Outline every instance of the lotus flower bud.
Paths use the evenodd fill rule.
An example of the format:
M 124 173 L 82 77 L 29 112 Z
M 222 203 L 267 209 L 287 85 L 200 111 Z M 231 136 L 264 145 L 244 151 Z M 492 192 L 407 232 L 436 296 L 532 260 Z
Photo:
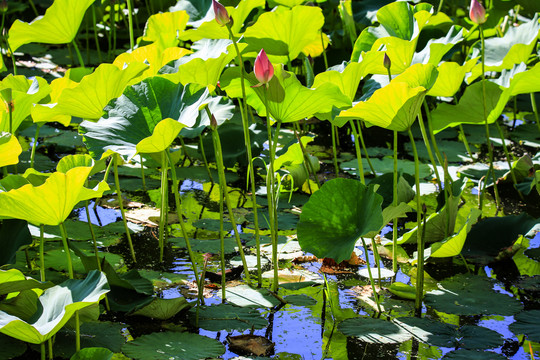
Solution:
M 2 0 L 0 3 L 0 13 L 6 13 L 8 9 L 8 7 L 7 0 Z
M 391 61 L 387 54 L 385 52 L 383 61 L 383 65 L 388 71 L 391 67 Z
M 216 0 L 212 0 L 215 17 L 216 22 L 221 26 L 223 26 L 229 23 L 232 21 L 225 7 L 217 1 Z
M 477 24 L 481 24 L 485 23 L 486 19 L 486 10 L 478 0 L 471 0 L 469 16 L 472 21 Z
M 252 87 L 258 87 L 264 85 L 267 87 L 274 74 L 274 69 L 265 52 L 262 48 L 254 62 L 254 72 L 255 76 L 260 83 Z

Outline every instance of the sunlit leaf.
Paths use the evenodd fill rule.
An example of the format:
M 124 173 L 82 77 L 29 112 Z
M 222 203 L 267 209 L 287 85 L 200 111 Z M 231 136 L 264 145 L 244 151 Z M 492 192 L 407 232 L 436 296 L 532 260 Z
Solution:
M 34 19 L 30 24 L 17 19 L 12 25 L 9 31 L 9 44 L 12 51 L 16 50 L 22 45 L 30 43 L 62 44 L 69 43 L 75 38 L 85 13 L 89 6 L 93 4 L 95 0 L 55 0 L 51 6 L 46 10 L 45 15 Z
M 154 14 L 148 18 L 144 31 L 143 40 L 156 43 L 160 49 L 164 49 L 178 45 L 178 35 L 185 29 L 189 16 L 185 11 L 176 11 L 172 12 L 169 12 Z
M 460 254 L 464 244 L 467 236 L 472 226 L 477 220 L 480 215 L 481 215 L 481 211 L 477 209 L 472 209 L 466 224 L 460 229 L 458 233 L 446 239 L 441 242 L 434 243 L 431 247 L 430 257 L 449 257 L 456 256 Z
M 79 83 L 70 79 L 68 72 L 64 77 L 55 79 L 50 84 L 51 89 L 50 98 L 50 102 L 47 104 L 35 104 L 31 111 L 32 118 L 35 123 L 58 122 L 65 126 L 69 125 L 71 121 L 71 116 L 67 114 L 59 107 L 57 105 L 58 100 L 63 90 L 67 88 L 75 88 Z
M 177 137 L 181 130 L 185 125 L 173 119 L 167 118 L 158 123 L 155 127 L 152 135 L 143 139 L 135 146 L 138 153 L 150 153 L 161 152 L 167 149 Z
M 453 62 L 443 62 L 437 67 L 438 75 L 433 87 L 428 91 L 427 95 L 432 96 L 450 97 L 455 95 L 462 85 L 465 75 L 474 65 L 477 60 L 472 58 L 463 65 Z
M 22 148 L 19 143 L 17 137 L 5 132 L 0 132 L 0 167 L 19 163 L 19 156 L 22 152 Z
M 434 65 L 438 65 L 441 60 L 446 53 L 452 49 L 455 45 L 463 40 L 463 29 L 459 30 L 452 26 L 445 37 L 437 39 L 430 39 L 427 43 L 423 50 L 419 52 L 414 54 L 412 62 L 415 63 L 429 63 Z

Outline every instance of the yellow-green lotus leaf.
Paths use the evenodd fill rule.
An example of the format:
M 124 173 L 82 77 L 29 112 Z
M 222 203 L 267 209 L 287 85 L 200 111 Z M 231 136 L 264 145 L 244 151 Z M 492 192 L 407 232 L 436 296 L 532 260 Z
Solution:
M 152 135 L 140 141 L 136 146 L 137 153 L 151 153 L 162 152 L 168 148 L 176 138 L 185 125 L 179 122 L 169 118 L 167 118 L 158 123 L 155 127 Z
M 451 97 L 455 95 L 462 85 L 466 73 L 470 71 L 478 59 L 475 58 L 468 61 L 463 65 L 453 62 L 445 62 L 439 65 L 437 69 L 438 71 L 438 76 L 436 81 L 432 88 L 428 91 L 427 95 L 432 96 Z
M 359 83 L 367 73 L 366 70 L 367 62 L 358 63 L 352 62 L 347 65 L 343 71 L 330 70 L 318 74 L 315 78 L 312 87 L 316 88 L 324 83 L 329 82 L 338 86 L 342 93 L 348 97 L 352 102 L 355 98 Z
M 55 0 L 51 6 L 46 11 L 44 16 L 38 17 L 29 23 L 17 20 L 13 23 L 9 31 L 9 43 L 12 51 L 16 51 L 21 46 L 25 44 L 32 43 L 61 44 L 70 43 L 76 35 L 86 11 L 96 0 Z
M 58 99 L 58 110 L 62 111 L 67 114 L 89 120 L 97 120 L 102 116 L 104 107 L 108 104 L 109 101 L 121 95 L 128 83 L 145 69 L 147 65 L 137 63 L 127 65 L 123 70 L 112 64 L 101 64 L 92 74 L 85 76 L 77 86 L 64 89 Z
M 129 53 L 127 52 L 120 54 L 112 63 L 122 69 L 127 64 L 144 64 L 148 66 L 144 71 L 130 80 L 128 85 L 132 85 L 157 74 L 160 69 L 169 62 L 179 59 L 184 56 L 191 53 L 191 51 L 187 49 L 176 47 L 172 47 L 164 49 L 155 44 L 150 44 L 136 49 Z
M 65 77 L 54 79 L 50 84 L 51 89 L 50 98 L 50 103 L 46 104 L 36 104 L 31 110 L 31 115 L 34 122 L 37 123 L 58 122 L 65 126 L 69 125 L 71 121 L 71 116 L 63 112 L 61 108 L 57 107 L 57 102 L 61 94 L 64 89 L 77 87 L 78 83 L 70 79 L 67 73 Z
M 108 186 L 104 183 L 100 183 L 97 189 L 88 189 L 83 187 L 93 167 L 76 167 L 65 173 L 55 172 L 47 179 L 43 185 L 38 186 L 26 185 L 14 190 L 0 193 L 0 217 L 13 218 L 22 219 L 35 224 L 58 225 L 63 222 L 70 214 L 76 204 L 81 201 L 101 196 L 104 191 L 108 190 Z
M 154 14 L 148 20 L 145 27 L 143 39 L 145 41 L 152 42 L 159 46 L 162 50 L 170 47 L 174 47 L 178 45 L 178 36 L 185 28 L 189 18 L 189 16 L 186 11 L 182 10 L 182 11 L 169 12 Z
M 8 133 L 4 132 L 0 132 L 0 167 L 16 164 L 19 162 L 18 157 L 22 153 L 22 149 L 16 137 Z

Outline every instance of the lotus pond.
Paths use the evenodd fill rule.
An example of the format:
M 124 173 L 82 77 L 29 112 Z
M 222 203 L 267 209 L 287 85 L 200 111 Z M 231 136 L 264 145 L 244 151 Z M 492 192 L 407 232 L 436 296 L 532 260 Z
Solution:
M 178 0 L 5 0 L 0 3 L 1 24 L 0 227 L 0 359 L 421 359 L 540 359 L 540 122 L 535 93 L 540 91 L 539 6 L 536 0 L 373 1 L 329 0 Z

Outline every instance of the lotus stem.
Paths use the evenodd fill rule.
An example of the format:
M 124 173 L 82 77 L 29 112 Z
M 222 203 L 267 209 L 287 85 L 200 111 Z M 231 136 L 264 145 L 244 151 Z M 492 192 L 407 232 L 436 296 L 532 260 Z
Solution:
M 523 194 L 521 192 L 518 188 L 517 185 L 517 179 L 515 175 L 514 170 L 512 166 L 512 160 L 505 142 L 505 139 L 503 131 L 501 127 L 497 121 L 496 120 L 495 124 L 502 142 L 503 149 L 509 166 L 509 170 L 511 175 L 514 186 L 514 187 L 518 193 L 521 199 L 524 200 Z
M 324 61 L 325 67 L 325 69 L 328 69 L 328 61 L 326 53 L 326 50 L 324 44 L 324 40 L 323 33 L 322 30 L 320 34 L 322 49 L 323 49 L 322 53 Z
M 220 191 L 220 204 L 219 208 L 220 214 L 219 223 L 220 245 L 220 255 L 221 277 L 222 304 L 226 302 L 226 281 L 225 256 L 224 233 L 224 228 L 223 223 L 224 211 L 223 207 L 224 201 L 223 191 Z
M 45 342 L 42 342 L 40 345 L 40 353 L 41 357 L 40 358 L 41 360 L 45 360 L 46 358 L 46 351 Z
M 392 203 L 394 207 L 398 207 L 398 143 L 398 133 L 396 129 L 393 132 L 394 137 L 393 148 L 393 201 Z M 393 219 L 392 250 L 392 266 L 394 273 L 397 273 L 397 249 L 398 227 L 398 219 L 397 217 Z
M 98 55 L 99 62 L 102 63 L 103 61 L 98 37 L 98 33 L 96 24 L 97 24 L 95 7 L 95 3 L 91 5 L 92 11 L 92 16 L 94 35 L 94 39 L 96 46 L 96 48 Z
M 79 64 L 81 68 L 85 68 L 84 62 L 81 54 L 76 41 L 74 38 L 72 41 L 72 44 L 75 50 Z
M 132 10 L 133 12 L 131 0 L 126 0 L 128 11 L 129 34 L 130 44 L 130 50 L 133 50 L 135 45 L 134 43 L 133 24 L 133 19 Z
M 165 232 L 165 228 L 167 225 L 168 190 L 168 168 L 166 151 L 162 151 L 161 156 L 161 201 L 159 235 L 159 240 L 160 254 L 159 261 L 163 262 L 164 249 L 165 243 L 164 236 Z
M 79 310 L 75 311 L 75 328 L 76 332 L 75 341 L 76 352 L 80 351 L 81 347 L 80 338 L 80 325 Z
M 110 4 L 110 28 L 112 40 L 111 48 L 109 50 L 111 53 L 113 59 L 116 55 L 116 11 L 115 7 L 116 1 L 111 1 Z
M 433 144 L 433 148 L 438 161 L 441 166 L 445 163 L 442 156 L 439 150 L 435 136 L 433 129 L 432 124 L 431 114 L 427 102 L 424 97 L 424 99 L 423 104 L 428 124 L 428 129 L 431 142 Z
M 459 134 L 462 141 L 472 161 L 474 161 L 474 157 L 469 144 L 463 127 L 462 124 L 459 124 Z
M 349 120 L 349 123 L 354 135 L 355 141 L 354 140 L 358 166 L 358 170 L 357 175 L 359 178 L 362 184 L 365 184 L 365 181 L 363 168 L 362 157 L 360 149 L 359 138 L 358 132 L 352 120 Z
M 199 148 L 201 152 L 203 160 L 205 167 L 206 170 L 211 183 L 212 184 L 214 184 L 213 176 L 212 175 L 207 159 L 204 148 L 204 146 L 201 135 L 199 135 Z
M 337 158 L 336 138 L 337 137 L 336 130 L 336 126 L 332 124 L 330 124 L 331 128 L 332 143 L 333 157 L 333 161 L 336 178 L 339 174 L 339 168 Z
M 540 132 L 540 119 L 537 106 L 535 97 L 534 93 L 530 93 L 530 97 L 532 109 L 534 114 L 536 123 L 539 130 Z
M 66 258 L 68 270 L 69 278 L 72 279 L 74 278 L 74 271 L 71 258 L 69 246 L 69 241 L 67 237 L 67 233 L 63 222 L 59 224 L 59 226 L 62 238 L 63 247 L 66 254 Z
M 482 100 L 485 125 L 486 139 L 486 143 L 488 148 L 489 160 L 489 165 L 488 174 L 491 173 L 493 181 L 496 204 L 497 210 L 501 209 L 500 208 L 500 202 L 497 184 L 497 178 L 496 180 L 493 164 L 494 159 L 492 146 L 491 145 L 490 135 L 486 102 L 487 101 L 486 97 L 485 80 L 486 82 L 485 71 L 485 40 L 482 25 L 479 25 L 479 29 L 481 41 L 482 86 L 483 102 Z M 488 181 L 485 181 L 481 190 L 479 206 L 479 209 L 482 210 L 483 204 L 483 200 L 485 196 L 485 188 Z
M 37 145 L 41 125 L 39 124 L 40 123 L 36 124 L 36 130 L 34 138 L 34 142 L 32 148 L 30 162 L 30 167 L 33 168 L 34 168 L 34 164 L 35 156 Z
M 429 158 L 432 164 L 436 178 L 439 191 L 443 191 L 443 187 L 441 182 L 441 178 L 438 171 L 436 162 L 435 161 L 428 138 L 425 127 L 421 110 L 418 113 L 418 121 L 420 128 L 423 140 L 427 150 Z
M 423 227 L 421 221 L 421 195 L 420 190 L 419 167 L 419 162 L 417 149 L 411 129 L 409 127 L 408 132 L 413 151 L 415 164 L 415 181 L 416 191 L 417 213 L 417 251 L 418 255 L 417 270 L 416 293 L 415 308 L 417 314 L 421 313 L 423 293 L 424 259 L 424 246 L 422 232 Z
M 179 190 L 179 184 L 176 173 L 174 165 L 168 149 L 167 148 L 166 153 L 171 168 L 171 172 L 173 191 L 175 202 L 176 210 L 182 234 L 185 240 L 186 246 L 191 263 L 195 278 L 196 280 L 198 277 L 198 272 L 194 254 L 191 247 L 190 242 L 185 225 L 183 218 L 183 212 L 180 199 Z
M 294 131 L 302 152 L 306 169 L 307 171 L 308 169 L 308 174 L 312 174 L 319 189 L 321 186 L 315 171 L 313 165 L 310 160 L 307 152 L 301 141 L 301 139 L 296 129 L 297 125 L 298 126 L 295 122 L 295 126 Z
M 249 270 L 245 256 L 242 243 L 239 234 L 233 210 L 228 193 L 228 189 L 225 174 L 225 169 L 223 161 L 221 142 L 217 128 L 217 124 L 211 126 L 212 136 L 219 177 L 220 186 L 220 190 L 223 194 L 229 214 L 229 215 L 236 241 L 244 268 L 244 271 L 247 283 L 250 283 L 250 277 Z M 208 107 L 204 107 L 207 113 L 209 118 L 215 120 Z
M 366 157 L 367 162 L 374 177 L 377 177 L 376 172 L 371 162 L 364 140 L 362 132 L 362 125 L 358 120 L 358 132 L 362 148 Z
M 114 153 L 113 158 L 114 173 L 115 185 L 121 214 L 130 250 L 131 255 L 133 262 L 136 262 L 136 258 L 134 249 L 131 237 L 129 228 L 127 222 L 123 205 L 123 200 L 120 185 L 118 173 L 118 159 L 119 155 Z M 108 171 L 107 169 L 106 174 L 107 176 Z
M 241 113 L 245 146 L 247 151 L 249 179 L 251 187 L 251 195 L 253 210 L 253 218 L 255 234 L 257 262 L 257 276 L 258 286 L 262 287 L 262 272 L 261 263 L 260 240 L 260 233 L 258 217 L 258 211 L 256 194 L 255 171 L 253 164 L 253 159 L 249 129 L 248 112 L 246 91 L 245 87 L 244 64 L 242 57 L 237 44 L 237 41 L 232 31 L 230 23 L 226 25 L 229 32 L 229 35 L 234 45 L 237 56 L 238 65 L 240 68 L 240 73 L 242 97 L 242 101 L 239 101 Z
M 147 189 L 146 185 L 145 174 L 144 167 L 143 158 L 142 154 L 139 154 L 140 160 L 141 180 L 142 178 L 143 191 L 146 191 Z
M 52 360 L 53 360 L 54 357 L 53 352 L 53 348 L 52 339 L 48 339 L 50 340 L 47 340 L 48 349 L 49 359 Z
M 368 251 L 367 246 L 363 237 L 361 237 L 361 239 L 365 253 L 366 264 L 368 272 L 370 283 L 372 287 L 373 293 L 377 306 L 378 312 L 381 313 L 382 311 L 380 305 L 379 297 L 376 288 L 373 278 L 369 259 L 369 255 Z
M 44 225 L 40 223 L 40 243 L 39 247 L 40 261 L 40 281 L 44 282 L 46 281 L 44 255 Z

